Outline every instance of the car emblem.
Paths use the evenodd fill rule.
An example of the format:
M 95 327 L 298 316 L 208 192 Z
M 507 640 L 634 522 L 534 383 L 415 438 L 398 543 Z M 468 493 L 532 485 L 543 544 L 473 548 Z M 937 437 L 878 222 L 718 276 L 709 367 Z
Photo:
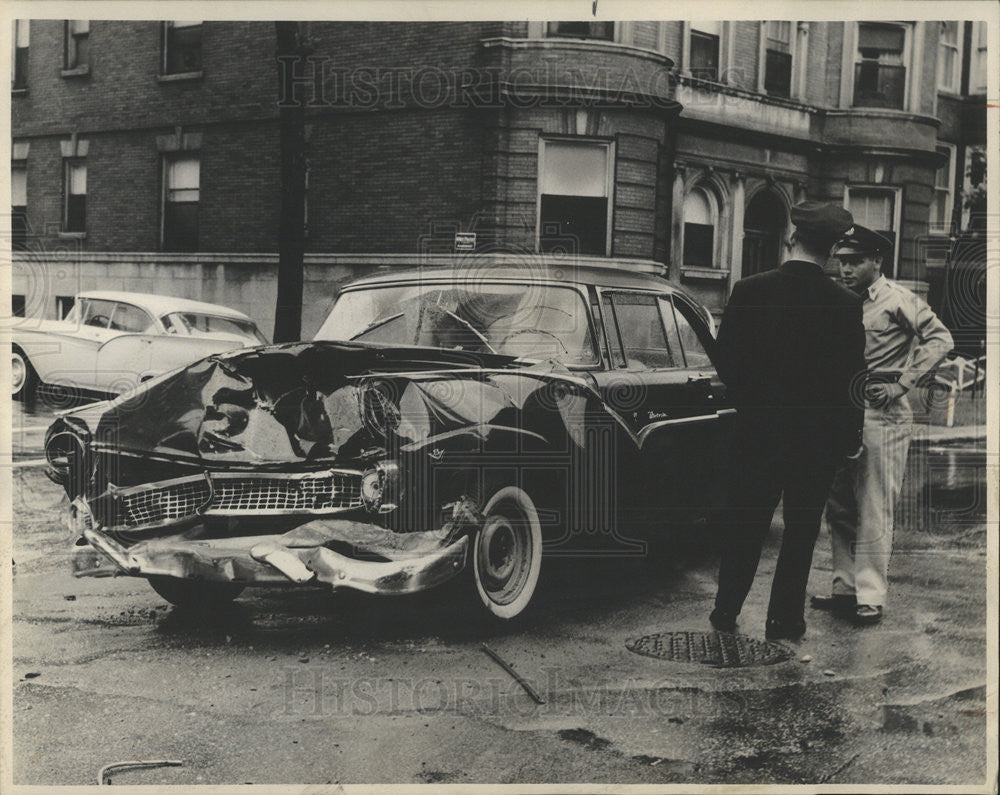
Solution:
M 430 458 L 435 461 L 439 461 L 443 458 L 444 454 L 444 450 L 438 448 L 434 448 L 429 454 Z

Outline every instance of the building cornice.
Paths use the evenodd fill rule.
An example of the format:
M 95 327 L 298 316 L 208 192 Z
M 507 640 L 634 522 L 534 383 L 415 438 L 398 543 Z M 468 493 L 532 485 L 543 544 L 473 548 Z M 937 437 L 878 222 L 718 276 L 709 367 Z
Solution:
M 500 48 L 515 50 L 541 50 L 571 52 L 591 54 L 602 52 L 614 52 L 632 57 L 650 60 L 667 69 L 672 69 L 675 64 L 673 59 L 657 51 L 623 43 L 602 40 L 565 38 L 559 37 L 529 38 L 494 37 L 481 40 L 481 44 L 485 49 Z

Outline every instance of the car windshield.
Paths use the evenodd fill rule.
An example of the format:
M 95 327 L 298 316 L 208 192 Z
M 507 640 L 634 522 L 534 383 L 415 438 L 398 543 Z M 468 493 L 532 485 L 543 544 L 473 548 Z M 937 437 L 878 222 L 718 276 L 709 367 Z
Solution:
M 192 312 L 173 312 L 159 318 L 168 334 L 196 337 L 229 338 L 256 345 L 266 344 L 267 340 L 252 322 L 239 319 Z
M 533 359 L 556 359 L 567 365 L 592 365 L 598 363 L 584 299 L 576 290 L 555 285 L 470 283 L 457 286 L 453 284 L 430 284 L 376 287 L 346 292 L 339 297 L 330 315 L 317 334 L 316 340 L 356 340 L 389 344 L 415 345 L 498 353 Z

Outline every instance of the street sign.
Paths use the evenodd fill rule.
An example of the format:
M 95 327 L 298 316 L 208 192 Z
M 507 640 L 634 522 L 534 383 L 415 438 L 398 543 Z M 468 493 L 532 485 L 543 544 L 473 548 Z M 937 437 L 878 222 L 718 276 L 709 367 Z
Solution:
M 455 251 L 475 251 L 476 247 L 476 232 L 457 232 L 455 235 Z

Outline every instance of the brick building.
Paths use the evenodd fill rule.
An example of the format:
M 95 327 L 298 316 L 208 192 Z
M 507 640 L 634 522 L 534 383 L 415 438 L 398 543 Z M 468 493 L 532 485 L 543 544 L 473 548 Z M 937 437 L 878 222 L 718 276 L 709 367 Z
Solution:
M 719 312 L 735 279 L 778 264 L 790 206 L 805 197 L 836 201 L 898 243 L 887 272 L 922 289 L 940 260 L 925 243 L 961 227 L 966 164 L 985 140 L 985 22 L 657 22 L 304 23 L 310 55 L 279 80 L 273 22 L 31 21 L 16 23 L 12 95 L 15 241 L 14 304 L 28 314 L 57 315 L 75 291 L 100 286 L 174 294 L 228 304 L 254 315 L 267 331 L 273 319 L 279 204 L 278 88 L 307 104 L 306 296 L 303 334 L 314 332 L 342 281 L 379 266 L 402 267 L 454 258 L 455 232 L 476 232 L 476 249 L 529 260 L 539 252 L 569 251 L 665 274 Z

